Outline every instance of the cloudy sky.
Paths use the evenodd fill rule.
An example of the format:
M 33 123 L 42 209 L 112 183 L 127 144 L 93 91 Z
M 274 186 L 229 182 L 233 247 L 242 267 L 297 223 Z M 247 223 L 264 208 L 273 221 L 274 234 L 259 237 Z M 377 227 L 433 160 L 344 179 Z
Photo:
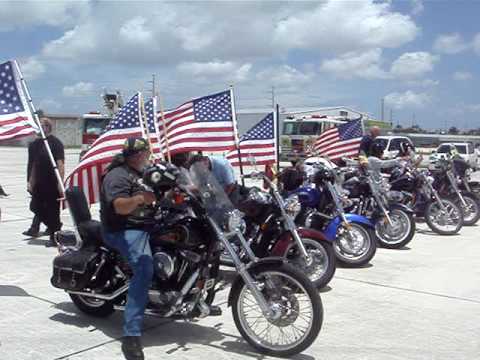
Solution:
M 480 77 L 480 1 L 424 1 L 420 0 L 388 1 L 343 1 L 292 2 L 232 2 L 196 2 L 30 1 L 2 1 L 0 16 L 0 61 L 18 59 L 27 78 L 35 104 L 48 112 L 77 113 L 100 109 L 100 94 L 103 88 L 121 90 L 127 97 L 135 91 L 150 89 L 149 79 L 154 72 L 157 76 L 159 89 L 167 107 L 173 107 L 190 98 L 221 90 L 234 83 L 238 108 L 264 108 L 271 104 L 271 87 L 275 86 L 276 100 L 283 107 L 347 105 L 380 117 L 381 98 L 385 99 L 385 116 L 389 121 L 392 108 L 394 124 L 410 125 L 413 119 L 423 127 L 434 128 L 447 126 L 480 127 L 480 97 L 476 85 Z

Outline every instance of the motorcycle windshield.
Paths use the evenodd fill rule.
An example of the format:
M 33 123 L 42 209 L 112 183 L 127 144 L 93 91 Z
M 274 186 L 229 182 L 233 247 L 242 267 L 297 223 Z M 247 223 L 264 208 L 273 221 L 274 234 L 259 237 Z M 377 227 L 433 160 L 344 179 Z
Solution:
M 223 226 L 225 225 L 228 219 L 229 215 L 235 208 L 222 187 L 209 169 L 203 163 L 196 163 L 191 166 L 189 173 L 189 180 L 196 190 L 209 217 L 211 217 L 218 225 Z

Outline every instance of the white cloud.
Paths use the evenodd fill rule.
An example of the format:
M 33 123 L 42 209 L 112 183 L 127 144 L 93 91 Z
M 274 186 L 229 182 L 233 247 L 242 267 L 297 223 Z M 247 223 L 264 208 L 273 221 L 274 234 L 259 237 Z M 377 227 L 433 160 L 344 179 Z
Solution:
M 411 5 L 412 9 L 411 11 L 413 15 L 417 15 L 421 14 L 424 10 L 424 5 L 423 0 L 411 0 Z
M 423 76 L 425 74 L 433 71 L 435 62 L 438 62 L 439 58 L 427 52 L 411 52 L 409 53 L 405 53 L 393 62 L 391 68 L 391 74 L 395 77 L 402 79 L 411 79 Z
M 217 60 L 207 62 L 182 62 L 177 67 L 178 71 L 184 74 L 204 78 L 219 77 L 234 81 L 243 81 L 247 79 L 252 65 L 248 63 L 242 65 L 229 61 L 224 62 Z
M 60 26 L 71 25 L 88 14 L 90 6 L 89 1 L 80 0 L 78 1 L 18 1 L 15 0 L 11 1 L 1 1 L 0 24 L 0 31 L 9 31 L 13 29 L 39 25 Z
M 77 63 L 100 63 L 173 64 L 181 61 L 190 62 L 208 62 L 213 56 L 222 60 L 231 59 L 242 62 L 251 62 L 253 58 L 272 56 L 285 56 L 290 50 L 303 49 L 309 52 L 344 53 L 350 51 L 361 52 L 377 48 L 396 48 L 415 39 L 419 29 L 410 17 L 393 11 L 389 4 L 370 0 L 349 2 L 328 0 L 320 3 L 306 2 L 255 3 L 251 2 L 150 2 L 146 13 L 144 3 L 130 2 L 114 7 L 110 2 L 93 2 L 91 12 L 96 14 L 78 22 L 61 36 L 45 45 L 42 53 L 51 58 L 67 59 Z
M 43 74 L 45 73 L 46 69 L 45 65 L 33 56 L 22 61 L 20 61 L 20 67 L 24 76 L 26 80 L 33 80 L 39 77 Z
M 480 55 L 480 33 L 477 33 L 474 38 L 472 42 L 472 44 L 473 48 L 477 55 Z
M 79 82 L 73 85 L 63 87 L 62 92 L 63 95 L 69 97 L 74 97 L 81 96 L 90 95 L 91 93 L 94 89 L 94 85 L 93 83 L 85 82 Z
M 355 51 L 380 47 L 395 48 L 413 40 L 420 31 L 409 16 L 394 12 L 392 12 L 390 4 L 371 1 L 325 1 L 313 9 L 291 14 L 277 24 L 274 35 L 276 44 L 289 48 L 315 49 L 321 51 L 338 52 Z
M 402 93 L 394 92 L 389 94 L 385 96 L 385 103 L 390 106 L 396 109 L 415 108 L 421 108 L 427 105 L 431 100 L 431 96 L 426 93 L 418 93 L 408 90 Z
M 357 53 L 351 52 L 344 54 L 337 58 L 325 60 L 321 63 L 320 70 L 329 73 L 337 77 L 348 79 L 356 77 L 368 79 L 383 78 L 387 78 L 388 74 L 381 68 L 382 60 L 382 49 L 373 49 L 362 53 Z
M 452 76 L 453 79 L 457 81 L 465 81 L 470 80 L 473 78 L 473 74 L 469 72 L 460 71 L 456 71 Z
M 469 44 L 466 43 L 462 36 L 458 33 L 454 33 L 450 34 L 444 34 L 437 37 L 434 43 L 433 48 L 436 52 L 447 54 L 456 54 L 461 52 L 469 48 Z
M 309 82 L 313 79 L 313 73 L 305 73 L 295 68 L 288 65 L 280 65 L 282 66 L 268 68 L 261 71 L 257 74 L 257 79 L 264 82 L 268 85 L 295 87 L 301 84 L 305 84 Z

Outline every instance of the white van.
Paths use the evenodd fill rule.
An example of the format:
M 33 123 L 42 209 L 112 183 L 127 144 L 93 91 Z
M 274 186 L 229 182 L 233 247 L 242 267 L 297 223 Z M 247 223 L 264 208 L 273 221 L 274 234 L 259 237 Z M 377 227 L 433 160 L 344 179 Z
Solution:
M 412 141 L 408 137 L 402 136 L 379 136 L 373 141 L 383 143 L 385 151 L 384 149 L 383 159 L 391 159 L 396 158 L 399 152 L 400 148 L 400 144 L 403 142 L 408 142 L 413 146 Z
M 429 159 L 429 167 L 434 167 L 435 162 L 440 159 L 448 158 L 448 154 L 451 149 L 454 148 L 458 151 L 459 155 L 471 166 L 475 168 L 477 167 L 478 157 L 476 152 L 472 143 L 468 142 L 462 143 L 442 143 L 432 154 Z

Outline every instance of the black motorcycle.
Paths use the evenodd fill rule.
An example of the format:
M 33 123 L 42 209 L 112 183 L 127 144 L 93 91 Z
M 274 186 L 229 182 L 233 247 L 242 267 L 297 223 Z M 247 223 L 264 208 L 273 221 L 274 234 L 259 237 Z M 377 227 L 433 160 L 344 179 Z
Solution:
M 335 255 L 331 244 L 321 232 L 309 228 L 297 227 L 294 220 L 301 208 L 298 197 L 291 197 L 285 200 L 281 196 L 276 185 L 261 172 L 254 172 L 244 177 L 261 180 L 268 186 L 269 192 L 264 192 L 257 188 L 251 188 L 247 195 L 239 202 L 238 207 L 245 215 L 245 229 L 244 233 L 255 256 L 262 258 L 270 256 L 284 257 L 297 268 L 307 275 L 317 288 L 323 288 L 328 284 L 334 275 L 336 268 Z M 228 255 L 222 257 L 224 265 L 233 265 Z M 241 257 L 245 258 L 244 250 Z
M 393 170 L 390 177 L 391 190 L 398 192 L 398 200 L 406 204 L 414 210 L 417 218 L 424 218 L 431 230 L 442 235 L 450 235 L 458 233 L 463 225 L 463 214 L 462 210 L 456 203 L 450 199 L 441 197 L 433 185 L 435 180 L 427 170 L 419 170 L 410 165 L 406 165 Z
M 478 197 L 473 192 L 466 190 L 462 190 L 459 186 L 461 182 L 456 173 L 458 170 L 460 173 L 464 166 L 465 161 L 461 159 L 441 159 L 436 162 L 435 170 L 431 171 L 434 178 L 433 186 L 437 191 L 441 197 L 449 199 L 457 204 L 462 209 L 463 213 L 464 225 L 469 226 L 475 225 L 480 218 L 480 203 Z
M 319 333 L 323 320 L 323 309 L 319 293 L 305 275 L 280 258 L 257 259 L 252 253 L 241 232 L 243 220 L 240 212 L 234 208 L 223 190 L 211 173 L 198 163 L 182 181 L 179 175 L 173 185 L 165 185 L 164 180 L 169 184 L 173 176 L 164 165 L 153 166 L 145 172 L 143 182 L 159 195 L 170 188 L 179 190 L 190 210 L 190 215 L 175 221 L 156 219 L 159 225 L 151 230 L 151 245 L 154 262 L 155 274 L 152 281 L 146 313 L 151 315 L 176 319 L 201 318 L 210 315 L 210 307 L 219 288 L 219 272 L 220 256 L 225 247 L 229 253 L 235 265 L 238 275 L 233 282 L 228 299 L 236 326 L 247 342 L 260 351 L 271 355 L 289 357 L 302 351 L 311 345 Z M 60 245 L 61 254 L 54 259 L 51 282 L 55 287 L 65 290 L 79 309 L 87 314 L 100 317 L 110 316 L 115 310 L 124 310 L 131 273 L 127 262 L 113 249 L 103 244 L 101 232 L 101 223 L 91 220 L 85 197 L 77 187 L 67 191 L 66 196 L 78 229 L 77 245 L 73 248 L 64 245 L 72 238 L 67 239 L 65 233 L 57 233 L 57 241 Z M 241 261 L 231 244 L 236 238 L 241 247 L 252 257 L 247 265 Z
M 362 215 L 370 219 L 375 225 L 375 234 L 379 242 L 383 247 L 393 249 L 401 248 L 408 244 L 414 236 L 416 227 L 412 209 L 404 204 L 400 203 L 393 195 L 389 186 L 383 179 L 380 181 L 375 179 L 366 167 L 361 166 L 357 168 L 348 170 L 343 173 L 344 179 L 343 186 L 348 192 L 348 196 L 352 201 L 352 205 L 344 208 L 349 212 Z

